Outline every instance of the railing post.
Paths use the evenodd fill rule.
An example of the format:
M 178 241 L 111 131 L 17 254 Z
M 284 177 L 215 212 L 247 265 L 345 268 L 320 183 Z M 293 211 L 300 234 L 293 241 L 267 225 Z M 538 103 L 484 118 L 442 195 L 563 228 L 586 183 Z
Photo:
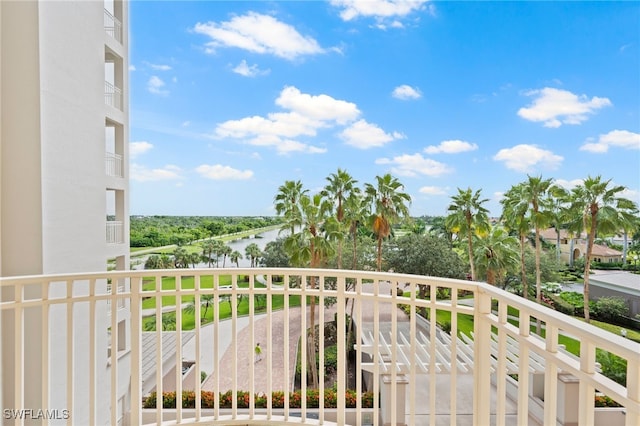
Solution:
M 473 399 L 474 411 L 473 425 L 486 425 L 490 424 L 490 406 L 491 384 L 491 353 L 489 349 L 491 344 L 491 324 L 485 317 L 491 313 L 491 296 L 479 290 L 475 295 L 474 334 L 474 392 Z
M 132 380 L 130 381 L 131 391 L 130 419 L 129 424 L 134 425 L 138 425 L 142 424 L 142 386 L 141 379 L 142 375 L 141 362 L 142 358 L 141 347 L 142 330 L 141 307 L 141 277 L 136 276 L 131 278 L 131 295 L 130 299 L 131 321 L 131 376 Z
M 627 394 L 630 399 L 636 402 L 637 405 L 640 405 L 640 362 L 631 362 L 628 359 L 627 368 Z M 634 410 L 627 409 L 626 414 L 626 426 L 634 426 L 640 424 L 640 411 L 633 409 Z

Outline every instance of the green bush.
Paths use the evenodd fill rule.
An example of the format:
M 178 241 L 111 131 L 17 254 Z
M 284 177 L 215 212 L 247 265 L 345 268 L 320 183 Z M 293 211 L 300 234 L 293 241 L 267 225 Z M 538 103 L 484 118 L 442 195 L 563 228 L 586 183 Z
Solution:
M 629 316 L 629 308 L 625 300 L 620 297 L 603 297 L 596 300 L 592 310 L 594 317 L 606 322 L 616 322 L 620 317 Z
M 561 297 L 557 295 L 547 295 L 553 301 L 553 305 L 556 310 L 562 313 L 572 316 L 576 316 L 576 307 L 572 304 L 566 301 Z

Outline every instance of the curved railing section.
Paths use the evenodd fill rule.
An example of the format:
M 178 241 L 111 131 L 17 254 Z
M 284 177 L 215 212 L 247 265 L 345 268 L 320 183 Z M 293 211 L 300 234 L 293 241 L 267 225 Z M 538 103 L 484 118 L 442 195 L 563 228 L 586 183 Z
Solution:
M 602 394 L 619 403 L 619 424 L 640 425 L 640 345 L 483 283 L 403 274 L 337 270 L 251 268 L 154 270 L 1 278 L 3 405 L 18 413 L 35 408 L 50 416 L 64 415 L 68 424 L 212 424 L 401 424 L 435 424 L 445 419 L 453 425 L 472 417 L 472 424 L 601 424 L 604 415 L 593 406 L 596 395 Z M 626 387 L 603 376 L 597 356 L 606 351 L 626 363 Z M 575 355 L 563 349 L 567 339 L 578 340 L 580 349 Z M 316 355 L 319 380 L 315 390 L 309 362 Z M 533 332 L 539 319 L 542 338 Z M 324 324 L 311 333 L 310 325 Z M 307 344 L 316 335 L 316 345 Z

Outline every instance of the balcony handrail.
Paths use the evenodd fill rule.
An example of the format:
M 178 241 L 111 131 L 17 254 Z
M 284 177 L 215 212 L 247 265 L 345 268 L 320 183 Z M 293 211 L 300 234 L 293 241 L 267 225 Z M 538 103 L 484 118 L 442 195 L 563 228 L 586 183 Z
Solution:
M 106 172 L 107 176 L 119 177 L 123 177 L 123 156 L 119 154 L 111 152 L 106 152 L 105 157 L 105 164 Z
M 117 18 L 105 8 L 104 11 L 105 21 L 104 25 L 106 33 L 120 43 L 122 43 L 122 24 L 118 18 Z
M 105 80 L 105 104 L 113 107 L 117 109 L 122 110 L 122 90 L 118 87 L 110 82 Z
M 109 244 L 122 244 L 124 241 L 124 222 L 116 220 L 106 220 L 106 242 Z
M 530 353 L 545 361 L 543 413 L 540 423 L 555 423 L 558 412 L 558 373 L 572 373 L 580 383 L 578 393 L 580 424 L 593 424 L 596 416 L 593 401 L 597 389 L 624 406 L 626 426 L 640 424 L 640 387 L 637 379 L 640 375 L 640 344 L 597 328 L 484 283 L 403 274 L 342 270 L 279 268 L 215 268 L 126 271 L 44 275 L 0 278 L 0 288 L 13 287 L 13 298 L 1 299 L 0 311 L 13 310 L 17 328 L 28 309 L 39 308 L 51 314 L 54 306 L 67 306 L 67 313 L 76 305 L 90 305 L 89 348 L 91 359 L 100 359 L 95 350 L 100 313 L 108 300 L 112 315 L 105 321 L 111 330 L 118 330 L 116 313 L 121 300 L 129 301 L 131 342 L 129 361 L 131 368 L 130 422 L 137 424 L 146 422 L 140 403 L 142 399 L 142 300 L 148 298 L 178 297 L 195 300 L 195 318 L 200 318 L 202 295 L 212 295 L 214 306 L 218 306 L 226 296 L 266 295 L 267 301 L 266 320 L 272 330 L 272 297 L 284 296 L 284 348 L 289 347 L 289 297 L 297 295 L 304 313 L 312 297 L 318 298 L 317 310 L 324 316 L 323 299 L 335 298 L 337 330 L 346 330 L 347 303 L 354 303 L 354 320 L 358 323 L 355 350 L 364 355 L 364 315 L 370 310 L 373 330 L 366 341 L 372 358 L 370 366 L 374 406 L 373 425 L 387 422 L 417 424 L 417 386 L 428 386 L 428 405 L 432 413 L 436 413 L 436 369 L 438 353 L 434 344 L 421 346 L 405 336 L 417 336 L 417 310 L 426 309 L 432 319 L 439 310 L 451 312 L 451 338 L 447 340 L 452 362 L 458 360 L 458 314 L 469 314 L 473 316 L 473 410 L 474 424 L 486 424 L 495 409 L 498 425 L 505 422 L 507 393 L 504 383 L 508 380 L 506 350 L 500 351 L 508 338 L 517 342 L 521 355 L 517 380 L 517 415 L 521 424 L 530 417 Z M 211 410 L 201 409 L 203 401 L 196 397 L 196 408 L 168 410 L 156 405 L 154 422 L 225 424 L 242 419 L 244 424 L 262 424 L 276 421 L 276 410 L 269 404 L 266 409 L 256 410 L 254 396 L 249 396 L 249 409 L 240 409 L 237 402 L 225 413 L 218 406 Z M 606 350 L 627 360 L 627 387 L 617 384 L 597 371 L 596 349 Z M 346 424 L 344 411 L 346 349 L 341 331 L 338 339 L 337 424 Z M 256 384 L 256 367 L 248 367 L 250 389 L 242 389 L 236 379 L 244 367 L 237 358 L 239 344 L 237 340 L 230 348 L 237 354 L 223 370 L 234 379 L 231 387 L 234 397 L 241 390 L 252 391 Z M 156 346 L 153 357 L 157 366 L 155 377 L 156 389 L 161 395 L 166 371 L 162 361 L 163 333 L 152 332 Z M 90 418 L 96 421 L 100 389 L 96 388 L 100 363 L 94 369 L 88 368 Z M 25 362 L 20 361 L 13 379 L 18 404 L 24 400 L 23 395 L 37 384 L 23 382 Z M 558 349 L 559 334 L 571 335 L 582 343 L 579 357 L 572 357 Z M 111 351 L 110 389 L 120 389 L 122 355 Z M 279 422 L 300 424 L 300 417 L 292 417 L 294 411 L 306 420 L 309 409 L 303 401 L 301 409 L 284 408 Z M 24 340 L 29 338 L 18 328 L 12 341 L 3 341 L 4 346 L 15 348 L 14 359 L 22 359 Z M 248 341 L 251 348 L 257 338 L 253 328 L 257 322 L 254 299 L 249 296 Z M 305 284 L 299 288 L 274 284 L 274 277 L 283 277 L 284 284 L 297 276 L 302 284 L 317 278 L 324 285 L 314 289 Z M 452 419 L 455 423 L 455 396 L 458 389 L 456 369 L 450 369 Z M 531 316 L 545 322 L 546 338 L 530 333 Z M 195 321 L 196 354 L 201 355 L 204 326 Z M 365 387 L 361 375 L 365 362 L 357 357 L 356 389 L 360 394 Z M 411 314 L 400 333 L 397 309 L 404 305 Z M 473 306 L 462 305 L 458 296 L 460 289 L 473 294 Z M 176 359 L 183 359 L 182 333 L 175 333 Z M 385 405 L 384 397 L 393 400 L 401 395 L 408 400 L 407 413 L 402 404 Z M 509 324 L 507 307 L 519 310 L 519 324 Z M 110 416 L 113 422 L 118 418 L 116 396 L 111 392 Z M 151 314 L 160 325 L 165 309 L 157 302 Z M 222 393 L 221 376 L 216 367 L 213 374 L 214 391 Z M 51 353 L 49 335 L 43 332 L 43 360 Z M 400 282 L 409 296 L 381 291 L 390 284 L 393 291 Z M 439 332 L 433 320 L 426 326 L 432 343 Z M 382 307 L 389 307 L 391 314 L 382 335 Z M 239 313 L 235 302 L 231 308 L 231 325 L 235 331 Z M 417 299 L 418 286 L 429 286 L 429 299 Z M 438 288 L 451 290 L 449 299 L 439 300 L 436 295 Z M 183 310 L 174 306 L 177 329 L 181 328 Z M 362 402 L 357 402 L 356 424 L 363 424 Z M 168 278 L 175 279 L 175 289 L 163 289 L 162 282 Z M 381 366 L 402 363 L 406 366 L 401 372 L 394 368 L 385 371 Z M 106 291 L 107 279 L 113 282 L 127 282 L 125 288 L 113 286 Z M 74 315 L 66 319 L 66 331 L 74 332 Z M 41 295 L 27 297 L 27 288 L 40 287 Z M 417 363 L 419 353 L 422 360 L 430 360 L 420 374 Z M 212 322 L 214 336 L 220 336 L 220 320 Z M 496 383 L 497 401 L 491 404 L 492 380 Z M 249 287 L 237 286 L 240 277 L 249 277 Z M 185 385 L 176 377 L 176 391 L 179 396 Z M 220 285 L 220 278 L 231 276 L 231 286 Z M 213 288 L 201 287 L 204 278 L 215 283 Z M 74 339 L 67 339 L 67 352 L 73 352 Z M 324 347 L 324 328 L 320 326 L 320 349 Z M 67 361 L 68 368 L 82 368 L 72 359 Z M 328 423 L 328 418 L 320 411 L 319 424 Z M 217 347 L 210 356 L 221 363 Z M 196 379 L 195 391 L 198 396 L 203 386 Z M 309 320 L 303 315 L 300 320 L 304 331 Z M 118 333 L 112 335 L 112 345 L 118 346 Z M 200 372 L 200 357 L 196 355 L 195 369 Z M 357 283 L 354 288 L 346 289 L 347 280 Z M 67 393 L 73 397 L 74 387 L 67 384 Z M 304 374 L 300 385 L 306 390 L 307 382 Z M 144 279 L 154 287 L 142 289 Z M 70 371 L 66 380 L 73 382 L 74 371 Z M 193 278 L 193 288 L 182 285 Z M 403 348 L 389 343 L 402 340 Z M 320 355 L 321 372 L 325 364 L 324 356 Z M 269 390 L 274 378 L 268 371 Z M 498 351 L 487 350 L 491 345 L 498 345 Z M 271 363 L 272 354 L 268 351 L 266 363 Z M 306 334 L 301 334 L 302 344 L 305 348 Z M 374 349 L 385 347 L 385 355 Z M 306 352 L 302 351 L 302 363 L 306 361 Z M 264 276 L 264 286 L 256 284 Z M 295 361 L 285 358 L 285 366 Z M 331 280 L 337 287 L 326 287 Z M 47 362 L 42 361 L 43 368 L 49 368 Z M 325 388 L 321 379 L 320 390 Z

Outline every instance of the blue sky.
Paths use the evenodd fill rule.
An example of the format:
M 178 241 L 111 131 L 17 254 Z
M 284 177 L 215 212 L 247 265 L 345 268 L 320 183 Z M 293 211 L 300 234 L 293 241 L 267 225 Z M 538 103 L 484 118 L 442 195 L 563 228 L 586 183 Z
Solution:
M 391 173 L 401 181 L 412 198 L 411 215 L 443 215 L 457 188 L 481 189 L 492 215 L 499 215 L 501 194 L 530 175 L 543 175 L 569 188 L 588 176 L 600 175 L 628 188 L 625 197 L 640 202 L 640 2 L 446 2 L 367 0 L 335 0 L 327 1 L 131 1 L 130 6 L 130 92 L 131 214 L 200 215 L 274 215 L 273 198 L 285 180 L 300 180 L 314 194 L 326 184 L 325 177 L 342 167 L 362 184 L 375 181 L 375 176 Z

